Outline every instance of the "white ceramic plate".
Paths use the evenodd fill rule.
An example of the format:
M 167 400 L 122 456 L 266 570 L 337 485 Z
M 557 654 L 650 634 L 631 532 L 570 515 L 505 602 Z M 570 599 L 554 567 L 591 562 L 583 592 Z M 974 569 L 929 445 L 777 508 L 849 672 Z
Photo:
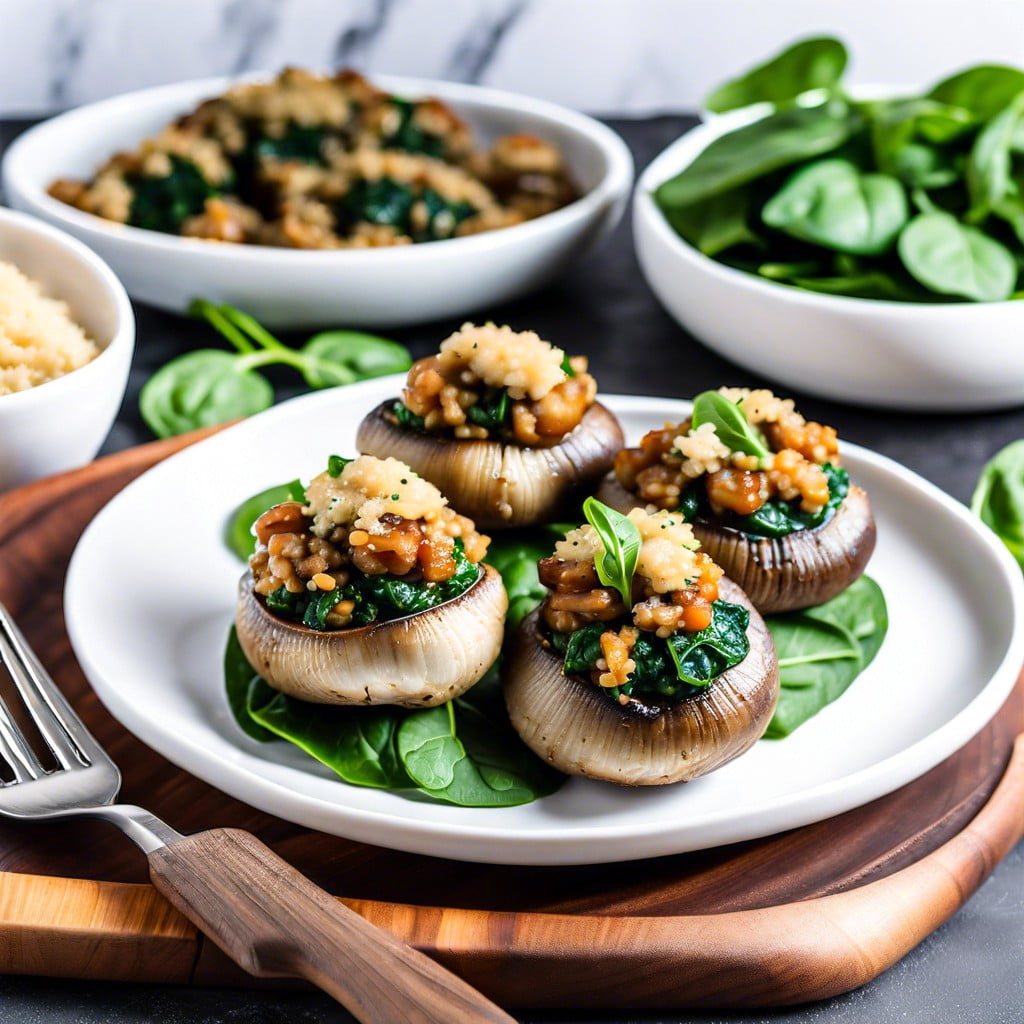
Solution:
M 466 809 L 345 784 L 286 743 L 258 744 L 237 729 L 223 694 L 221 658 L 241 566 L 222 544 L 222 529 L 232 510 L 249 495 L 278 482 L 319 473 L 331 451 L 352 452 L 357 424 L 366 411 L 398 390 L 400 378 L 393 377 L 295 399 L 201 443 L 153 468 L 110 503 L 87 529 L 72 559 L 65 595 L 66 620 L 75 652 L 101 700 L 124 725 L 171 761 L 245 802 L 306 826 L 382 846 L 467 860 L 527 864 L 570 864 L 650 857 L 754 838 L 832 816 L 896 789 L 954 753 L 990 719 L 1010 692 L 1024 656 L 1021 571 L 995 538 L 960 505 L 923 480 L 881 456 L 847 445 L 843 455 L 854 479 L 870 491 L 878 522 L 879 544 L 868 569 L 886 591 L 891 617 L 890 633 L 876 660 L 842 698 L 782 742 L 764 742 L 712 775 L 684 785 L 633 790 L 572 778 L 556 794 L 520 808 Z M 683 418 L 689 405 L 663 398 L 606 398 L 633 440 L 653 424 Z
M 405 97 L 438 96 L 471 124 L 480 143 L 487 146 L 500 134 L 531 132 L 559 146 L 583 195 L 568 206 L 523 224 L 474 236 L 401 247 L 318 251 L 216 243 L 138 229 L 90 215 L 51 198 L 45 190 L 57 177 L 87 178 L 114 152 L 134 149 L 140 141 L 208 97 L 218 95 L 239 80 L 223 78 L 185 82 L 127 94 L 70 111 L 28 130 L 5 152 L 2 186 L 11 204 L 75 235 L 108 261 L 134 298 L 174 312 L 184 312 L 196 296 L 238 305 L 272 328 L 330 325 L 393 327 L 479 311 L 543 285 L 608 234 L 619 220 L 632 182 L 633 160 L 623 140 L 602 123 L 564 107 L 512 93 L 456 83 L 374 76 L 375 84 Z

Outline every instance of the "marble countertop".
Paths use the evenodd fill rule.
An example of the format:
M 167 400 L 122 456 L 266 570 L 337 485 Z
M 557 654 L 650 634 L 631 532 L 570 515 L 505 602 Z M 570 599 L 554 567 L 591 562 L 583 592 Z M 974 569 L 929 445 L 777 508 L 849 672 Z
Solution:
M 1016 848 L 964 909 L 896 966 L 865 988 L 827 1002 L 790 1010 L 729 1014 L 656 1013 L 652 1014 L 518 1013 L 523 1022 L 638 1024 L 763 1024 L 1022 1024 L 1024 1016 L 1024 847 Z M 608 245 L 542 292 L 499 309 L 466 312 L 527 328 L 591 356 L 593 370 L 606 391 L 686 395 L 724 383 L 752 386 L 763 383 L 700 346 L 667 317 L 644 284 L 635 260 L 628 224 L 622 224 Z M 185 989 L 26 978 L 0 979 L 0 1021 L 30 1024 L 140 1024 L 156 1020 L 168 1024 L 260 1024 L 349 1020 L 330 1000 L 317 994 Z M 1001 446 L 1024 435 L 1024 408 L 996 414 L 945 416 L 907 415 L 861 409 L 795 394 L 798 406 L 808 416 L 835 425 L 843 438 L 873 448 L 907 465 L 960 500 L 967 501 L 982 465 Z M 202 325 L 138 306 L 138 346 L 126 399 L 104 451 L 113 451 L 151 439 L 136 410 L 139 387 L 154 370 L 176 354 L 211 343 L 212 336 Z M 632 147 L 638 169 L 693 121 L 679 116 L 611 122 Z M 427 352 L 456 325 L 446 322 L 392 333 L 418 356 Z M 22 126 L 14 122 L 0 122 L 0 150 Z M 285 373 L 277 380 L 280 398 L 298 391 Z M 638 352 L 658 361 L 659 374 L 646 373 Z

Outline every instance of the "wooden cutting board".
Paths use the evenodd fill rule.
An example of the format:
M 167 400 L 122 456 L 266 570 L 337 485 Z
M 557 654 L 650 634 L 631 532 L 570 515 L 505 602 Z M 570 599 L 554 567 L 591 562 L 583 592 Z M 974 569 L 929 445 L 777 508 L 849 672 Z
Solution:
M 5 603 L 84 720 L 123 770 L 123 801 L 145 805 L 184 833 L 224 825 L 250 830 L 310 877 L 370 919 L 438 958 L 504 1006 L 599 1008 L 776 1005 L 824 998 L 866 983 L 901 957 L 960 907 L 1024 833 L 1024 707 L 1024 679 L 995 719 L 965 748 L 917 781 L 878 801 L 827 821 L 769 838 L 696 853 L 630 863 L 568 868 L 501 867 L 457 862 L 379 849 L 301 828 L 237 802 L 167 762 L 125 731 L 101 706 L 76 665 L 64 628 L 61 597 L 67 562 L 82 530 L 106 501 L 146 468 L 202 435 L 193 435 L 120 453 L 83 468 L 0 496 L 0 600 Z M 145 861 L 131 843 L 104 824 L 22 825 L 0 822 L 0 972 L 204 984 L 253 983 L 158 895 L 146 880 Z M 160 551 L 153 551 L 154 566 L 111 566 L 111 572 L 158 572 Z

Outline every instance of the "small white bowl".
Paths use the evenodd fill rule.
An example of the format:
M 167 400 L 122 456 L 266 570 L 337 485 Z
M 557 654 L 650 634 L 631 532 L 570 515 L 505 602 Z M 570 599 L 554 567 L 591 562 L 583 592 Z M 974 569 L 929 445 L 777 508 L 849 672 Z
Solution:
M 381 249 L 313 251 L 219 243 L 178 237 L 116 224 L 85 213 L 51 198 L 45 190 L 57 177 L 88 178 L 113 153 L 131 148 L 204 99 L 222 93 L 239 79 L 221 78 L 187 82 L 128 94 L 71 111 L 29 130 L 11 146 L 3 161 L 3 186 L 11 204 L 53 223 L 86 242 L 114 268 L 134 298 L 173 312 L 184 312 L 196 296 L 237 305 L 272 327 L 352 326 L 393 327 L 478 312 L 544 285 L 606 235 L 619 220 L 633 179 L 633 162 L 627 147 L 613 131 L 593 119 L 551 103 L 470 85 L 376 76 L 373 83 L 403 96 L 438 96 L 471 123 L 482 145 L 503 134 L 526 131 L 558 145 L 583 195 L 568 206 L 521 225 L 469 237 Z
M 918 304 L 822 295 L 775 283 L 729 267 L 707 257 L 677 235 L 653 200 L 652 191 L 687 166 L 713 139 L 764 114 L 763 106 L 716 117 L 690 131 L 658 155 L 639 178 L 633 204 L 634 236 L 639 262 L 648 283 L 671 316 L 705 345 L 737 363 L 795 389 L 831 399 L 904 410 L 959 411 L 1005 408 L 1024 404 L 1024 302 Z
M 0 261 L 13 263 L 28 277 L 41 284 L 44 294 L 67 302 L 70 315 L 102 349 L 86 366 L 27 390 L 0 396 L 0 491 L 89 462 L 99 450 L 108 433 L 123 399 L 134 345 L 135 331 L 134 316 L 125 290 L 107 265 L 84 245 L 60 231 L 23 214 L 0 208 Z

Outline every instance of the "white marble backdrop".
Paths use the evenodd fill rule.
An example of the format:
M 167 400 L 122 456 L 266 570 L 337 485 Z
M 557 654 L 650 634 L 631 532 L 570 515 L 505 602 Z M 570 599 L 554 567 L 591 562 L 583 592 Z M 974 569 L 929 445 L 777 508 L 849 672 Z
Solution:
M 854 53 L 852 81 L 921 84 L 964 64 L 983 60 L 1024 63 L 1024 4 L 1019 0 L 0 0 L 0 116 L 46 113 L 125 91 L 187 78 L 292 64 L 324 69 L 350 65 L 362 70 L 471 81 L 534 94 L 602 114 L 635 114 L 694 109 L 711 86 L 800 35 L 829 32 L 843 36 Z

